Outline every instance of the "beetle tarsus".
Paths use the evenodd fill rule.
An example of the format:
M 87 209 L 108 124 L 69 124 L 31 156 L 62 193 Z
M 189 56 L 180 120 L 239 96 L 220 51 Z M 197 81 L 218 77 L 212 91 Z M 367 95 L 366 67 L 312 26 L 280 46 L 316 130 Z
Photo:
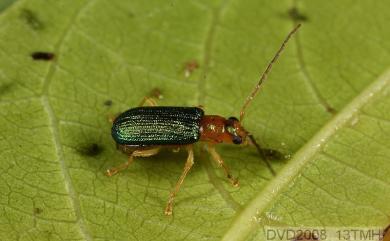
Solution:
M 110 168 L 112 169 L 107 169 L 105 175 L 106 173 L 106 176 L 110 177 L 118 173 L 118 170 L 115 168 Z
M 171 216 L 172 215 L 172 211 L 173 207 L 172 209 L 172 203 L 168 203 L 166 207 L 164 213 L 166 214 L 164 215 Z
M 239 187 L 239 182 L 237 178 L 232 177 L 230 178 L 228 177 L 233 187 Z
M 132 153 L 129 157 L 127 162 L 121 164 L 120 166 L 112 168 L 106 170 L 106 175 L 110 177 L 116 174 L 120 171 L 125 169 L 129 167 L 128 166 L 132 163 L 133 159 L 133 155 Z
M 231 183 L 234 187 L 239 187 L 239 183 L 238 179 L 231 176 L 229 177 L 228 177 Z

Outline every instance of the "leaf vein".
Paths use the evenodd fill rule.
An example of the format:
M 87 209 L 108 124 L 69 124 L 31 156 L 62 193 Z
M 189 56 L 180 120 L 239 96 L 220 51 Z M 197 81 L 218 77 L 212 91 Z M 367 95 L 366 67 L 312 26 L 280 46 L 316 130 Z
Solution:
M 76 217 L 76 221 L 79 226 L 81 233 L 86 240 L 92 240 L 92 237 L 90 235 L 84 222 L 84 219 L 81 212 L 81 208 L 80 201 L 76 192 L 74 189 L 71 178 L 66 165 L 62 148 L 60 140 L 60 136 L 56 118 L 53 110 L 49 102 L 48 95 L 50 85 L 56 70 L 57 64 L 59 57 L 57 57 L 55 61 L 53 61 L 45 78 L 44 79 L 42 91 L 40 95 L 41 99 L 42 105 L 47 113 L 49 120 L 49 126 L 53 136 L 53 140 L 57 156 L 61 169 L 64 179 L 65 186 L 69 193 L 70 198 L 72 201 L 72 205 L 74 209 Z M 91 6 L 91 3 L 95 3 L 97 1 L 86 1 L 86 3 L 77 10 L 73 16 L 71 17 L 58 41 L 54 47 L 54 52 L 59 56 L 63 45 L 71 33 L 76 22 L 82 15 L 87 8 Z

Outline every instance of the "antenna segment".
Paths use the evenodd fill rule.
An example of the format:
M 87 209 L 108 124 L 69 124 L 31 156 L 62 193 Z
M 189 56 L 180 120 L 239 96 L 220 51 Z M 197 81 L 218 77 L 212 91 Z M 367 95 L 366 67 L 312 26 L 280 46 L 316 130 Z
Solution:
M 301 25 L 302 24 L 298 24 L 287 36 L 283 42 L 279 49 L 276 53 L 273 58 L 269 63 L 266 69 L 261 76 L 259 81 L 251 93 L 247 98 L 240 112 L 240 122 L 242 122 L 244 117 L 245 111 L 245 110 L 254 98 L 258 93 L 262 84 L 267 77 L 271 70 L 273 65 L 278 59 L 280 55 L 284 49 L 287 43 L 293 34 L 298 30 Z

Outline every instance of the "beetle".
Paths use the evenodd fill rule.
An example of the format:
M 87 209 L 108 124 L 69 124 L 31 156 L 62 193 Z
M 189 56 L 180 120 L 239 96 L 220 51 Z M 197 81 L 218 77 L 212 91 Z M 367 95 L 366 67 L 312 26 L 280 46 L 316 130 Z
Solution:
M 207 149 L 213 160 L 217 162 L 219 166 L 223 168 L 225 174 L 233 186 L 239 186 L 238 180 L 230 174 L 229 169 L 215 148 L 216 144 L 223 143 L 239 145 L 252 144 L 261 152 L 262 150 L 256 142 L 252 135 L 241 125 L 245 114 L 245 110 L 257 94 L 260 88 L 280 54 L 284 49 L 291 36 L 299 29 L 300 23 L 289 33 L 261 76 L 259 81 L 253 90 L 247 98 L 240 112 L 240 119 L 233 117 L 226 118 L 216 115 L 205 115 L 203 109 L 199 107 L 187 107 L 157 106 L 155 98 L 158 94 L 151 96 L 144 97 L 139 106 L 125 111 L 114 119 L 111 133 L 113 138 L 116 143 L 118 148 L 129 155 L 128 161 L 119 166 L 107 170 L 106 175 L 111 176 L 128 167 L 133 161 L 134 157 L 149 157 L 157 154 L 162 147 L 183 148 L 187 150 L 188 154 L 184 169 L 175 187 L 170 193 L 165 210 L 165 215 L 171 215 L 172 213 L 174 199 L 178 192 L 187 174 L 190 170 L 194 163 L 193 144 L 199 141 L 205 142 Z

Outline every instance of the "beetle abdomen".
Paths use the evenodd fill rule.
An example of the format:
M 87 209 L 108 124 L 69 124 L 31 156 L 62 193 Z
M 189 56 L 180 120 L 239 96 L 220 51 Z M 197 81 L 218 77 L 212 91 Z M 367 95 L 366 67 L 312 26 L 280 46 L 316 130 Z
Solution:
M 123 145 L 143 146 L 158 145 L 177 145 L 190 144 L 198 141 L 200 136 L 200 121 L 204 114 L 202 109 L 195 107 L 137 107 L 126 111 L 119 115 L 114 121 L 112 129 L 112 136 L 116 143 Z

